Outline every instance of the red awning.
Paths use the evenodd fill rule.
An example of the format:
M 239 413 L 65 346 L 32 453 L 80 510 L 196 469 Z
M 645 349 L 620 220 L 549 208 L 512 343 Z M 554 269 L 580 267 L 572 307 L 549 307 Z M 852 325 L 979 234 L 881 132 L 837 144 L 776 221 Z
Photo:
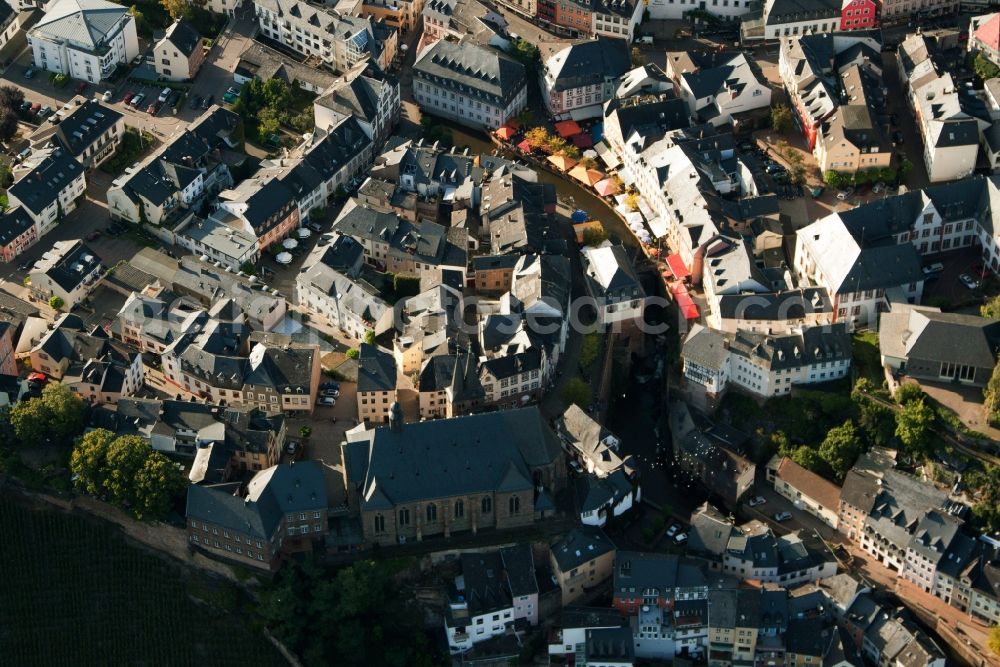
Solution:
M 571 140 L 574 146 L 583 149 L 587 149 L 593 147 L 593 142 L 588 134 L 582 133 L 580 134 L 573 135 Z
M 525 139 L 520 142 L 517 146 L 518 149 L 525 153 L 529 153 L 533 152 L 532 148 L 530 143 Z
M 682 280 L 687 277 L 691 276 L 691 273 L 684 264 L 682 258 L 676 254 L 672 254 L 667 257 L 667 264 L 674 275 L 677 279 Z
M 691 298 L 686 287 L 683 284 L 677 283 L 671 289 L 677 303 L 682 313 L 686 320 L 698 320 L 700 316 L 698 308 Z
M 514 128 L 508 125 L 504 125 L 497 130 L 495 134 L 500 138 L 504 140 L 508 140 L 514 136 L 516 132 Z
M 567 138 L 582 133 L 582 129 L 575 121 L 569 120 L 556 123 L 555 126 L 555 130 L 560 137 Z

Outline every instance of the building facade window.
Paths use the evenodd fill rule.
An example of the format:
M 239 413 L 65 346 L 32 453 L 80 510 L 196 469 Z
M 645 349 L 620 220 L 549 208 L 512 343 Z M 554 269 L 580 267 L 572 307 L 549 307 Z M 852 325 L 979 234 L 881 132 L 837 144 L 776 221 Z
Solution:
M 492 509 L 492 498 L 488 496 L 482 499 L 481 508 L 483 514 L 487 514 L 491 513 Z

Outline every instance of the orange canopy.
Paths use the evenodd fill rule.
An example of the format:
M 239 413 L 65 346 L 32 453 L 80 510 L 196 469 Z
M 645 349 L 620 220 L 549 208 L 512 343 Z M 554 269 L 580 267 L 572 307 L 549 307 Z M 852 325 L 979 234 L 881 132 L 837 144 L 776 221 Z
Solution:
M 548 156 L 549 161 L 560 170 L 564 172 L 571 169 L 576 165 L 576 161 L 572 158 L 561 154 Z
M 509 125 L 505 125 L 498 129 L 495 133 L 497 137 L 504 140 L 508 140 L 515 135 L 515 129 Z
M 582 128 L 574 121 L 570 120 L 556 123 L 555 125 L 555 129 L 559 137 L 568 138 L 583 132 Z
M 569 172 L 570 176 L 589 186 L 593 186 L 602 180 L 605 175 L 601 172 L 595 169 L 588 169 L 580 165 L 578 165 Z

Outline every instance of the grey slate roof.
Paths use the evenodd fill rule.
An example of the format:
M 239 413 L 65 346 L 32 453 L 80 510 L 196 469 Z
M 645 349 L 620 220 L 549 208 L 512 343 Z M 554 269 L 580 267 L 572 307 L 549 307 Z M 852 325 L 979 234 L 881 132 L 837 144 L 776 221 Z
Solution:
M 728 350 L 725 345 L 726 339 L 724 334 L 716 330 L 707 328 L 699 324 L 694 324 L 689 331 L 688 336 L 684 341 L 682 355 L 684 359 L 713 370 L 721 370 L 728 356 Z
M 94 142 L 112 127 L 123 117 L 121 113 L 94 100 L 88 100 L 64 117 L 57 126 L 54 133 L 63 147 L 72 155 L 78 157 Z
M 611 628 L 589 629 L 586 632 L 585 656 L 588 664 L 617 664 L 623 662 L 631 663 L 634 657 L 634 647 L 632 629 L 624 628 Z
M 599 37 L 593 40 L 572 44 L 568 47 L 569 51 L 556 74 L 553 88 L 558 92 L 602 83 L 607 79 L 616 79 L 631 70 L 631 59 L 628 45 L 624 40 Z M 543 64 L 546 67 L 556 66 L 551 58 Z
M 615 545 L 600 528 L 589 526 L 580 526 L 571 530 L 560 540 L 551 546 L 551 552 L 560 570 L 564 573 L 576 568 L 616 549 Z
M 360 353 L 358 359 L 358 384 L 357 389 L 358 393 L 395 391 L 396 387 L 397 368 L 394 356 L 377 348 L 376 346 L 362 343 L 359 349 Z
M 402 425 L 399 430 L 381 426 L 365 432 L 344 445 L 344 459 L 348 482 L 359 486 L 363 508 L 390 507 L 397 503 L 494 491 L 500 488 L 530 492 L 534 489 L 531 469 L 553 463 L 562 454 L 558 441 L 536 407 L 518 409 Z
M 185 57 L 189 57 L 198 49 L 202 48 L 202 40 L 201 36 L 193 24 L 186 19 L 182 18 L 177 20 L 167 28 L 164 39 L 178 49 Z
M 187 493 L 186 518 L 226 528 L 264 540 L 269 540 L 280 523 L 282 514 L 272 494 L 264 494 L 258 502 L 248 502 L 238 496 L 219 489 L 190 484 Z
M 105 43 L 111 31 L 128 10 L 126 7 L 103 0 L 58 0 L 48 6 L 44 16 L 36 25 L 33 31 L 42 35 L 47 39 L 55 41 L 67 41 L 93 51 L 99 50 Z
M 419 54 L 412 68 L 415 79 L 428 81 L 438 86 L 501 108 L 506 108 L 527 84 L 524 66 L 498 50 L 479 46 L 469 42 L 455 42 L 443 39 L 434 43 Z
M 0 246 L 4 246 L 9 244 L 22 235 L 34 226 L 34 221 L 29 217 L 24 208 L 18 206 L 13 209 L 3 212 L 0 216 Z
M 59 194 L 66 186 L 83 173 L 83 166 L 66 151 L 60 148 L 55 148 L 30 171 L 13 184 L 9 190 L 27 209 L 38 215 L 55 202 Z
M 661 597 L 672 599 L 677 582 L 679 559 L 676 555 L 649 552 L 619 551 L 616 555 L 613 573 L 613 596 L 640 597 L 647 589 L 655 589 Z
M 527 544 L 520 544 L 515 546 L 500 548 L 500 555 L 504 568 L 508 587 L 513 598 L 537 594 L 539 591 L 531 545 Z

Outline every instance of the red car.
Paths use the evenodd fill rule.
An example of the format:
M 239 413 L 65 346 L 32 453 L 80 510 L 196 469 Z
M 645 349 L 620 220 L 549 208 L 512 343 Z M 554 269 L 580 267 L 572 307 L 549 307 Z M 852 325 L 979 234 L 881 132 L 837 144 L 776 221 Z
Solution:
M 123 104 L 128 105 L 135 96 L 135 93 L 130 91 L 123 97 L 122 102 Z
M 30 383 L 34 383 L 45 384 L 49 381 L 45 374 L 38 372 L 33 372 L 27 376 L 27 381 Z
M 87 83 L 85 82 L 80 82 L 75 88 L 75 94 L 79 95 L 83 93 L 86 89 L 87 87 Z

